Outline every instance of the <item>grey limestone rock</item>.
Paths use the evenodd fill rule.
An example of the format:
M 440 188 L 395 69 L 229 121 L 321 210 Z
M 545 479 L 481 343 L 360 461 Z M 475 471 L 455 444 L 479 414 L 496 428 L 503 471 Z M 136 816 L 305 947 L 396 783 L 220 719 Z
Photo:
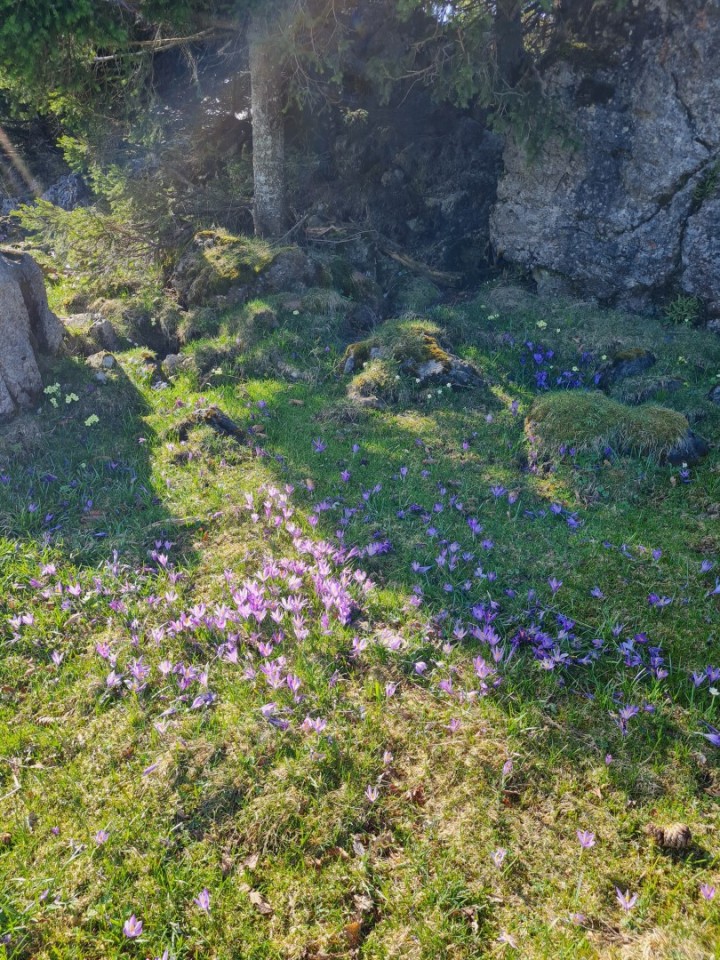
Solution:
M 52 356 L 59 350 L 63 336 L 63 326 L 48 306 L 42 271 L 29 255 L 4 252 L 0 254 L 0 419 L 8 419 L 20 410 L 32 407 L 42 390 L 40 363 L 42 355 Z
M 543 88 L 571 124 L 570 142 L 559 137 L 547 139 L 534 159 L 512 136 L 505 145 L 505 168 L 491 220 L 491 239 L 498 254 L 535 274 L 540 290 L 581 293 L 624 308 L 645 309 L 662 290 L 679 289 L 701 298 L 711 313 L 720 314 L 720 198 L 715 187 L 720 161 L 720 70 L 720 4 L 693 0 L 645 0 L 625 5 L 622 17 L 608 17 L 580 1 L 576 20 L 568 25 L 570 46 L 548 57 L 542 76 Z

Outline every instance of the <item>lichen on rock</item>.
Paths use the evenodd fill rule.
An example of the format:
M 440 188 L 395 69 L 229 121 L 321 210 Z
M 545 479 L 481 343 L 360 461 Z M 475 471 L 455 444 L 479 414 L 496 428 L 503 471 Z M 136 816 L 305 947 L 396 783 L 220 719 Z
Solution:
M 498 254 L 535 275 L 539 291 L 581 293 L 629 309 L 646 309 L 662 290 L 680 289 L 703 300 L 711 316 L 720 316 L 720 200 L 712 193 L 720 158 L 720 126 L 716 120 L 720 87 L 717 60 L 720 43 L 720 15 L 717 5 L 695 0 L 672 4 L 659 0 L 623 4 L 615 16 L 605 15 L 602 5 L 586 1 L 572 5 L 565 26 L 563 41 L 543 59 L 541 84 L 556 110 L 566 118 L 571 136 L 548 136 L 532 157 L 519 137 L 508 137 L 505 150 L 505 167 L 491 219 L 491 239 Z

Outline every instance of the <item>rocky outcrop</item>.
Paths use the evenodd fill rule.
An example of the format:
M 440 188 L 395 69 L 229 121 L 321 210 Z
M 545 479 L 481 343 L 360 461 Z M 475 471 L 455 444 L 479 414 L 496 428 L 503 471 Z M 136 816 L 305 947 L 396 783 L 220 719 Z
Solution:
M 20 254 L 0 253 L 0 420 L 8 419 L 19 410 L 31 407 L 43 389 L 39 363 L 42 356 L 56 354 L 62 342 L 63 330 L 61 323 L 49 309 L 46 296 L 43 277 L 39 267 L 28 255 Z
M 510 139 L 505 148 L 505 171 L 491 219 L 491 237 L 498 255 L 533 272 L 540 291 L 574 292 L 633 309 L 644 309 L 654 300 L 682 291 L 700 298 L 711 313 L 720 314 L 720 196 L 717 188 L 720 157 L 720 126 L 717 109 L 720 98 L 720 4 L 703 0 L 647 0 L 627 4 L 621 17 L 603 12 L 603 4 L 576 3 L 577 18 L 566 25 L 565 35 L 544 66 L 541 78 L 546 93 L 570 124 L 569 136 L 547 139 L 533 159 L 522 145 Z

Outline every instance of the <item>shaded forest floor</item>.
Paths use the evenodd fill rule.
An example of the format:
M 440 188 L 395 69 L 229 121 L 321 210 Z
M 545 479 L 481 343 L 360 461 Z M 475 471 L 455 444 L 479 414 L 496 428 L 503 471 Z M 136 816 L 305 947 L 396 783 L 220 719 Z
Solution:
M 472 958 L 717 958 L 720 750 L 711 741 L 720 684 L 720 458 L 716 450 L 690 470 L 604 449 L 594 453 L 562 448 L 552 462 L 532 464 L 523 419 L 546 385 L 585 387 L 610 349 L 651 348 L 659 362 L 644 378 L 656 401 L 682 411 L 712 444 L 720 437 L 720 409 L 706 398 L 720 374 L 720 339 L 698 329 L 602 312 L 586 305 L 542 302 L 503 286 L 429 312 L 455 353 L 478 365 L 489 386 L 471 391 L 436 390 L 373 411 L 350 404 L 338 366 L 345 346 L 331 305 L 272 305 L 281 320 L 274 330 L 253 337 L 248 313 L 229 311 L 216 330 L 187 349 L 195 364 L 166 381 L 140 348 L 121 351 L 103 386 L 79 360 L 65 360 L 50 374 L 43 408 L 5 451 L 0 486 L 0 956 L 16 958 Z M 665 849 L 645 829 L 687 823 L 694 838 L 684 849 Z M 201 413 L 215 404 L 243 430 L 240 438 L 219 434 Z M 615 394 L 630 400 L 627 382 Z

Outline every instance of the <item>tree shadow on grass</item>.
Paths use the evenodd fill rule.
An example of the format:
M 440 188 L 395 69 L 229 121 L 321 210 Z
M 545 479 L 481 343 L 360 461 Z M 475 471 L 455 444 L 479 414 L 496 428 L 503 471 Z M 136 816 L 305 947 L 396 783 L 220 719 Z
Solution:
M 0 534 L 11 553 L 29 549 L 32 554 L 60 555 L 81 566 L 94 567 L 118 552 L 126 563 L 141 564 L 155 540 L 172 539 L 183 547 L 187 532 L 168 511 L 152 470 L 151 456 L 158 439 L 145 420 L 151 408 L 119 364 L 115 366 L 104 385 L 94 380 L 86 368 L 64 359 L 51 372 L 50 392 L 43 396 L 39 411 L 25 414 L 0 430 Z M 190 559 L 185 548 L 184 560 Z

